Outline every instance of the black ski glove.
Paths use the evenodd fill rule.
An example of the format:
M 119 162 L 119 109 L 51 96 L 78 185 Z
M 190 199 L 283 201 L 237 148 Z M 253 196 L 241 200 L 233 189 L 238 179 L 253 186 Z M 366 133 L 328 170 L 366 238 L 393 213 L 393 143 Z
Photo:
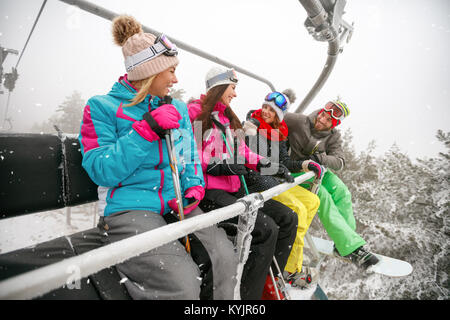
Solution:
M 281 178 L 287 182 L 291 183 L 294 182 L 294 178 L 290 173 L 290 172 L 283 164 L 272 162 L 266 158 L 262 158 L 258 163 L 257 166 L 257 170 L 263 175 L 270 175 Z M 261 168 L 266 168 L 265 172 L 261 172 Z
M 244 164 L 233 163 L 233 161 L 229 159 L 223 160 L 218 159 L 214 158 L 211 163 L 207 166 L 207 173 L 211 175 L 218 176 L 242 175 L 244 176 L 248 175 L 248 171 Z

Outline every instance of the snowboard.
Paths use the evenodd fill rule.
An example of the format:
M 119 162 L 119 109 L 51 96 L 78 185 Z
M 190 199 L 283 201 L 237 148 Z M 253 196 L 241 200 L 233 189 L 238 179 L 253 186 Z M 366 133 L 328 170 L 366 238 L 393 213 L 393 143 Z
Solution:
M 370 273 L 372 272 L 383 275 L 391 277 L 404 277 L 408 275 L 412 272 L 413 268 L 408 262 L 401 260 L 382 255 L 377 253 L 374 253 L 380 261 L 377 264 L 370 266 L 366 271 Z M 322 254 L 339 258 L 344 261 L 351 262 L 350 260 L 343 257 L 337 254 L 334 250 L 334 243 L 331 241 L 311 236 L 311 238 L 318 252 Z M 308 247 L 308 243 L 309 242 L 305 241 L 305 246 Z
M 288 293 L 289 293 L 290 300 L 328 300 L 327 296 L 318 283 L 317 283 L 308 288 L 292 287 L 290 283 L 286 285 Z

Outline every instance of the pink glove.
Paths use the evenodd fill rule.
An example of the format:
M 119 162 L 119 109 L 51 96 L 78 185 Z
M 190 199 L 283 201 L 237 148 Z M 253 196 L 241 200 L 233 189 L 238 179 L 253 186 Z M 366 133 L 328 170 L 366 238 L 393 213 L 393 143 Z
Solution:
M 186 190 L 185 194 L 185 198 L 194 198 L 196 201 L 192 203 L 185 207 L 184 208 L 184 215 L 186 215 L 193 211 L 198 205 L 199 203 L 203 198 L 205 193 L 205 189 L 203 187 L 199 186 L 195 186 Z M 177 199 L 175 198 L 168 201 L 168 204 L 171 209 L 178 214 L 178 210 Z
M 322 178 L 322 177 L 324 173 L 325 172 L 323 167 L 318 163 L 311 160 L 306 160 L 302 162 L 302 167 L 305 172 L 312 171 L 315 173 L 317 178 Z
M 174 106 L 170 104 L 166 104 L 159 107 L 150 113 L 146 112 L 143 116 L 144 119 L 133 123 L 132 127 L 145 139 L 151 142 L 159 139 L 163 137 L 166 133 L 167 129 L 179 128 L 180 124 L 178 122 L 182 117 Z
M 201 186 L 195 186 L 188 188 L 185 193 L 185 198 L 193 198 L 200 201 L 204 198 L 205 193 L 205 189 Z
M 145 120 L 140 120 L 142 121 L 137 121 L 133 123 L 132 128 L 142 137 L 147 140 L 151 142 L 160 139 L 160 137 L 153 131 L 149 125 Z
M 179 128 L 180 124 L 177 122 L 182 119 L 181 115 L 175 107 L 171 104 L 164 104 L 150 113 L 159 126 L 163 129 L 168 129 Z

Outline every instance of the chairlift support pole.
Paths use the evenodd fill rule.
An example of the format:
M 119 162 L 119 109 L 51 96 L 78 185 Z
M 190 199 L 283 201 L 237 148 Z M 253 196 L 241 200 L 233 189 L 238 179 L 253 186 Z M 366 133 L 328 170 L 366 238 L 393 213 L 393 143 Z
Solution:
M 305 26 L 309 32 L 317 41 L 328 41 L 328 53 L 325 65 L 321 73 L 310 91 L 295 111 L 297 113 L 302 113 L 321 89 L 327 80 L 336 63 L 338 55 L 342 50 L 340 43 L 350 39 L 353 31 L 353 27 L 342 20 L 343 10 L 347 0 L 298 0 L 307 12 L 308 16 Z
M 229 68 L 232 68 L 236 71 L 246 75 L 252 78 L 262 82 L 268 85 L 272 91 L 276 90 L 274 86 L 270 81 L 251 72 L 245 69 L 210 54 L 172 37 L 168 35 L 171 41 L 176 44 L 178 48 L 185 50 L 191 53 L 211 61 Z M 99 6 L 83 0 L 59 0 L 62 2 L 72 5 L 76 6 L 82 10 L 83 10 L 103 18 L 112 21 L 118 14 Z M 144 31 L 157 35 L 157 36 L 162 34 L 158 31 L 143 25 L 142 27 Z

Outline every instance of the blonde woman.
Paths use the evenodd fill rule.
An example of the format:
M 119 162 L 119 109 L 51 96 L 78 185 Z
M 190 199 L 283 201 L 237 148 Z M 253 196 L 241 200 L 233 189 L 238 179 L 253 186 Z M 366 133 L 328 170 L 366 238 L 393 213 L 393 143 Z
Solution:
M 169 102 L 163 99 L 178 80 L 175 74 L 178 63 L 177 50 L 167 37 L 144 33 L 140 24 L 131 16 L 119 16 L 113 22 L 112 32 L 115 42 L 122 47 L 127 73 L 116 82 L 108 94 L 90 98 L 85 108 L 79 137 L 83 159 L 83 166 L 93 181 L 98 184 L 100 220 L 98 227 L 106 243 L 113 242 L 166 225 L 173 220 L 172 209 L 177 210 L 176 199 L 165 138 L 166 130 L 172 129 L 177 146 L 183 144 L 177 159 L 184 206 L 191 205 L 185 210 L 186 218 L 203 213 L 197 205 L 204 195 L 204 181 L 196 150 L 186 104 L 174 99 Z M 195 232 L 192 238 L 191 256 L 179 241 L 172 242 L 118 264 L 116 268 L 123 278 L 128 291 L 133 299 L 197 299 L 201 298 L 233 299 L 237 260 L 233 248 L 224 231 L 214 226 Z M 204 263 L 205 255 L 211 263 Z M 194 258 L 202 263 L 195 263 Z

